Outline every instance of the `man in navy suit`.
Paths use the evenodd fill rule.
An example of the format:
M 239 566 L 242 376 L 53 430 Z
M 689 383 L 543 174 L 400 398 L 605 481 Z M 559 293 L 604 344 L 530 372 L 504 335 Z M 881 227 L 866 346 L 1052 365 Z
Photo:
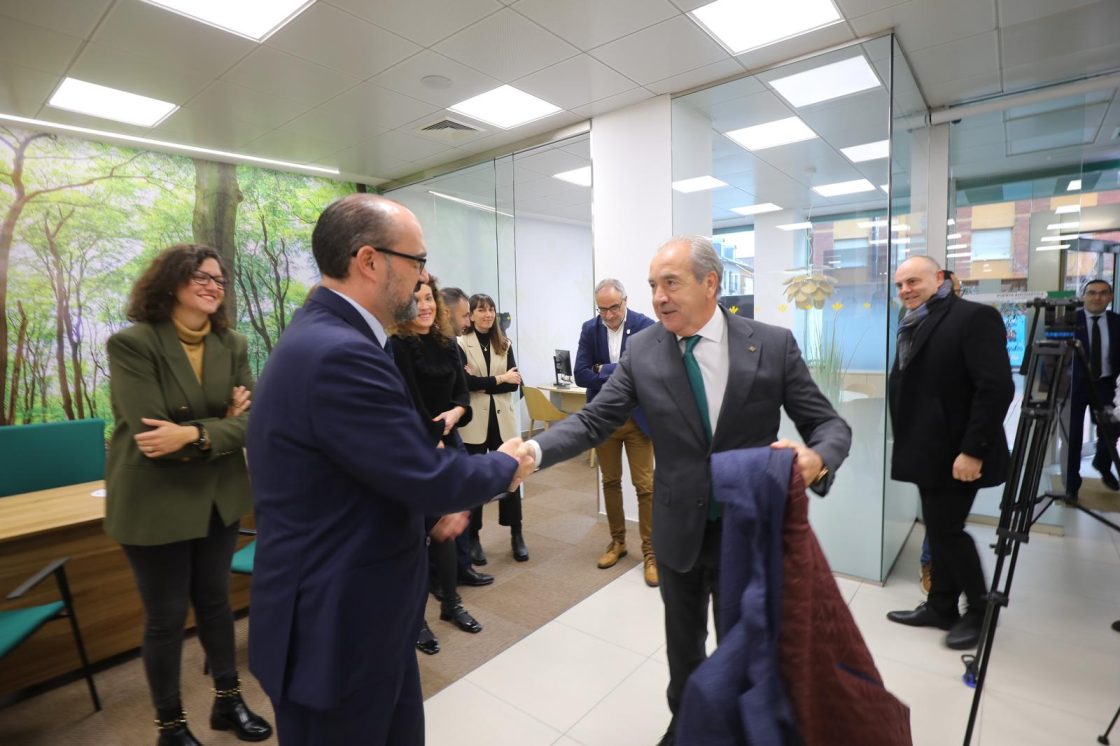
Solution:
M 605 569 L 613 566 L 627 553 L 625 520 L 622 489 L 622 454 L 625 449 L 638 502 L 639 530 L 642 546 L 645 582 L 653 588 L 659 585 L 655 556 L 652 547 L 653 449 L 645 419 L 639 407 L 628 420 L 595 448 L 602 475 L 603 493 L 611 541 L 598 562 L 598 568 Z M 577 384 L 587 389 L 587 399 L 590 403 L 616 368 L 630 336 L 654 324 L 652 319 L 638 312 L 627 310 L 625 288 L 618 279 L 606 278 L 596 285 L 594 294 L 598 315 L 583 324 L 577 354 L 574 374 Z
M 1090 385 L 1096 388 L 1102 406 L 1110 406 L 1113 402 L 1120 365 L 1120 315 L 1108 310 L 1113 300 L 1113 290 L 1109 283 L 1101 279 L 1087 281 L 1082 291 L 1083 309 L 1078 312 L 1076 336 L 1083 346 L 1090 363 L 1090 382 L 1077 362 L 1073 366 L 1071 391 L 1069 405 L 1069 424 L 1067 446 L 1066 493 L 1073 497 L 1077 496 L 1082 482 L 1080 470 L 1085 411 L 1091 404 Z M 1092 465 L 1100 472 L 1102 482 L 1112 490 L 1120 489 L 1120 484 L 1112 472 L 1109 451 L 1099 428 L 1097 446 Z
M 527 469 L 510 456 L 519 438 L 484 456 L 469 456 L 455 449 L 434 449 L 404 383 L 387 349 L 385 325 L 404 323 L 415 315 L 414 289 L 427 278 L 424 240 L 416 217 L 400 204 L 369 194 L 352 194 L 333 203 L 319 216 L 311 245 L 323 282 L 293 319 L 267 362 L 256 389 L 247 442 L 258 531 L 250 625 L 250 667 L 273 702 L 280 741 L 286 745 L 422 744 L 424 735 L 422 697 L 413 645 L 420 625 L 427 581 L 425 514 L 446 516 L 432 531 L 434 537 L 452 537 L 466 526 L 461 512 L 516 487 Z

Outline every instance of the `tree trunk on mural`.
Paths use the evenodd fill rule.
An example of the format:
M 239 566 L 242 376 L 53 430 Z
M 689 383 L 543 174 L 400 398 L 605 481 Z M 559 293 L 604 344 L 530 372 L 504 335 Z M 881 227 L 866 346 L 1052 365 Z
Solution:
M 28 319 L 23 306 L 22 302 L 17 301 L 17 310 L 19 316 L 16 349 L 12 369 L 12 383 L 7 413 L 4 422 L 14 423 L 17 404 L 21 370 L 26 352 Z
M 237 182 L 236 165 L 195 159 L 196 189 L 192 228 L 195 243 L 209 246 L 217 250 L 222 257 L 230 277 L 236 276 L 237 268 L 236 243 L 236 230 L 237 208 L 243 198 Z M 231 324 L 236 324 L 237 319 L 236 294 L 230 294 L 226 302 Z

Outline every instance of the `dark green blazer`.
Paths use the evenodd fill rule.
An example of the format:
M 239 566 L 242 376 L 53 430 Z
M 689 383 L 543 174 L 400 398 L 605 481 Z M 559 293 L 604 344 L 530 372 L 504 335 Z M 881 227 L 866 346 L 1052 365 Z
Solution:
M 225 418 L 233 387 L 240 385 L 252 389 L 253 382 L 248 363 L 246 338 L 233 330 L 209 334 L 205 339 L 202 385 L 197 380 L 171 322 L 155 324 L 139 323 L 114 334 L 108 342 L 111 382 L 111 400 L 115 423 L 109 447 L 106 474 L 107 500 L 106 533 L 122 544 L 157 545 L 207 536 L 212 508 L 215 504 L 224 523 L 228 526 L 251 510 L 251 493 L 243 449 L 249 414 Z M 208 432 L 212 446 L 206 452 L 193 445 L 154 460 L 142 454 L 134 440 L 135 434 L 151 429 L 140 422 L 145 417 L 171 421 L 182 424 L 201 423 Z

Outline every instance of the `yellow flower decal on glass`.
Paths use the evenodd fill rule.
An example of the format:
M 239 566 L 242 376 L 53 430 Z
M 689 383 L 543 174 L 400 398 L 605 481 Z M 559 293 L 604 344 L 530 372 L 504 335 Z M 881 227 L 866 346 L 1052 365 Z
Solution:
M 844 307 L 842 302 L 836 302 L 831 305 L 832 309 L 836 311 L 840 310 Z
M 779 312 L 786 312 L 788 309 L 788 305 L 783 303 L 784 304 L 779 304 L 777 308 Z
M 737 315 L 739 311 L 739 307 L 737 305 L 733 305 L 728 309 L 729 313 L 734 314 L 732 315 Z
M 870 309 L 872 305 L 870 302 L 865 302 L 864 301 L 863 306 L 865 309 Z

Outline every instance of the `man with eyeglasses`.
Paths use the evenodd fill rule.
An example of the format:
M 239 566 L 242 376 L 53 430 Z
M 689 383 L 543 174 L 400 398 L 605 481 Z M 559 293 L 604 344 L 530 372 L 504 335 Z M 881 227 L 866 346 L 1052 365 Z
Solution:
M 464 511 L 516 488 L 533 463 L 512 456 L 521 440 L 516 437 L 492 453 L 472 457 L 456 449 L 435 449 L 398 369 L 386 347 L 386 326 L 403 323 L 416 316 L 415 287 L 427 279 L 424 238 L 416 216 L 401 204 L 370 194 L 352 194 L 331 204 L 322 213 L 312 233 L 312 250 L 323 280 L 274 347 L 257 385 L 247 441 L 258 532 L 250 629 L 250 667 L 273 703 L 279 739 L 287 746 L 411 745 L 424 743 L 422 696 L 414 647 L 427 591 L 426 515 L 444 515 L 430 534 L 440 540 L 455 536 L 467 526 Z
M 1076 336 L 1085 350 L 1091 368 L 1088 380 L 1078 365 L 1073 365 L 1069 403 L 1069 420 L 1066 457 L 1066 493 L 1072 497 L 1077 498 L 1082 482 L 1080 474 L 1085 413 L 1090 404 L 1090 387 L 1096 388 L 1101 404 L 1107 406 L 1113 402 L 1120 365 L 1120 316 L 1109 309 L 1113 300 L 1112 286 L 1102 278 L 1087 281 L 1082 291 L 1083 309 L 1078 312 Z M 1120 490 L 1120 483 L 1113 473 L 1108 449 L 1102 431 L 1098 428 L 1098 436 L 1092 465 L 1100 473 L 1102 483 L 1111 490 Z
M 644 415 L 639 406 L 628 420 L 596 448 L 602 476 L 603 493 L 610 535 L 610 543 L 598 561 L 598 567 L 604 569 L 612 567 L 627 554 L 625 518 L 622 489 L 622 454 L 625 449 L 637 498 L 645 582 L 651 587 L 657 587 L 660 583 L 652 545 L 653 449 Z M 615 370 L 630 336 L 654 324 L 652 319 L 640 313 L 627 309 L 625 289 L 618 279 L 608 278 L 597 283 L 594 293 L 597 315 L 583 324 L 577 354 L 574 373 L 577 384 L 586 388 L 588 403 L 592 400 Z

